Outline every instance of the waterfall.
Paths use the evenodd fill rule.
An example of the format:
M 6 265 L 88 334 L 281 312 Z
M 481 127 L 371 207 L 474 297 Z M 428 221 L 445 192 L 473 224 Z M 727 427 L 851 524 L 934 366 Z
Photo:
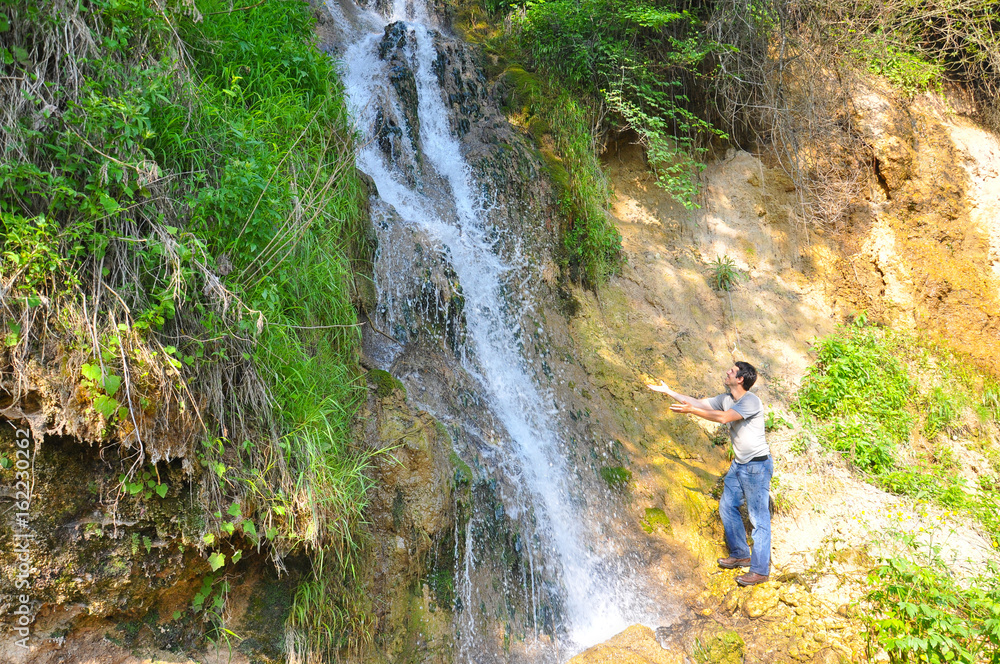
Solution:
M 464 330 L 454 341 L 456 358 L 472 383 L 476 384 L 492 423 L 469 421 L 482 437 L 491 439 L 496 469 L 511 488 L 497 513 L 532 529 L 514 539 L 526 562 L 521 568 L 521 589 L 536 639 L 542 630 L 544 603 L 557 603 L 552 638 L 529 659 L 559 661 L 648 617 L 629 598 L 637 592 L 625 582 L 618 561 L 608 559 L 596 533 L 586 524 L 563 452 L 558 422 L 552 410 L 553 396 L 540 386 L 521 351 L 520 317 L 533 304 L 510 279 L 526 268 L 526 259 L 518 251 L 516 238 L 500 238 L 489 224 L 491 204 L 462 154 L 442 92 L 433 16 L 419 0 L 398 0 L 380 13 L 351 7 L 352 17 L 337 3 L 329 6 L 349 42 L 341 56 L 349 107 L 362 138 L 356 165 L 373 180 L 378 191 L 371 208 L 380 243 L 376 269 L 380 316 L 387 328 L 405 336 L 408 306 L 440 307 L 437 298 L 418 306 L 401 281 L 409 277 L 415 250 L 401 247 L 409 237 L 421 237 L 448 264 L 463 302 Z M 470 580 L 479 562 L 470 529 L 464 536 L 465 611 L 473 611 Z M 461 637 L 464 658 L 478 662 L 475 626 L 470 620 Z

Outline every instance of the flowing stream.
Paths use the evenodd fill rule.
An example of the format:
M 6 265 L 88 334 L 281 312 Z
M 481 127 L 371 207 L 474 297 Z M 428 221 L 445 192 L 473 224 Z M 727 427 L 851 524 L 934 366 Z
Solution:
M 503 238 L 490 224 L 492 204 L 465 159 L 446 103 L 434 17 L 421 0 L 370 10 L 331 1 L 330 10 L 348 42 L 341 56 L 350 109 L 363 140 L 356 165 L 374 181 L 378 194 L 371 206 L 380 246 L 376 262 L 380 321 L 403 345 L 414 307 L 441 307 L 437 295 L 417 304 L 406 283 L 421 278 L 413 264 L 415 255 L 433 251 L 445 264 L 462 302 L 462 331 L 452 339 L 456 361 L 477 390 L 484 415 L 466 414 L 463 426 L 492 441 L 493 472 L 500 476 L 502 501 L 478 521 L 473 514 L 467 532 L 455 538 L 466 543 L 456 582 L 464 614 L 486 613 L 492 590 L 473 580 L 490 555 L 477 548 L 472 533 L 488 519 L 502 518 L 517 524 L 512 546 L 523 559 L 515 584 L 505 584 L 500 592 L 520 594 L 529 644 L 519 657 L 487 652 L 489 637 L 481 622 L 458 615 L 460 658 L 466 661 L 534 660 L 563 661 L 585 647 L 604 640 L 632 623 L 653 621 L 637 598 L 641 593 L 619 560 L 612 559 L 584 513 L 582 499 L 565 455 L 552 395 L 540 386 L 533 367 L 521 353 L 523 314 L 534 306 L 518 281 L 532 271 L 515 238 Z M 418 404 L 445 419 L 432 402 Z M 404 246 L 418 240 L 421 247 Z

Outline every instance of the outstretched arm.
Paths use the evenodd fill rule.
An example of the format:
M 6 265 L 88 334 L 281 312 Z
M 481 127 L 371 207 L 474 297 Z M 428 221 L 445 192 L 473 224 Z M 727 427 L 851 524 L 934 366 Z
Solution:
M 651 384 L 646 385 L 650 390 L 666 394 L 680 403 L 685 404 L 707 411 L 713 410 L 707 400 L 694 398 L 677 392 L 668 387 L 665 382 L 661 381 L 659 385 Z
M 695 415 L 709 421 L 726 424 L 732 422 L 742 420 L 743 416 L 732 409 L 724 411 L 703 408 L 686 403 L 675 403 L 670 406 L 671 411 L 679 413 L 686 413 Z

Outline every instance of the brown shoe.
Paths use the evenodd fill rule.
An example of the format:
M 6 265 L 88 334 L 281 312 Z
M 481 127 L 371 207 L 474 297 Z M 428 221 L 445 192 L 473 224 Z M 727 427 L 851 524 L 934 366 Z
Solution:
M 750 566 L 751 558 L 737 558 L 730 556 L 730 557 L 718 559 L 717 563 L 720 568 L 727 569 L 733 569 Z
M 758 573 L 749 572 L 736 578 L 737 584 L 741 586 L 748 586 L 758 584 L 769 581 L 769 576 L 757 574 Z

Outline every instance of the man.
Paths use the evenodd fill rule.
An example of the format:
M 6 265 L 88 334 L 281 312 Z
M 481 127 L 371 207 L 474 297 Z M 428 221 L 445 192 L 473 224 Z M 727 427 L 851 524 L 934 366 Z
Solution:
M 773 464 L 765 438 L 765 416 L 760 398 L 748 392 L 758 378 L 755 368 L 747 362 L 738 361 L 727 373 L 724 382 L 727 392 L 708 399 L 696 399 L 674 391 L 661 381 L 661 385 L 647 385 L 651 390 L 667 394 L 678 402 L 669 407 L 674 412 L 692 414 L 713 422 L 728 424 L 735 458 L 726 475 L 719 510 L 730 555 L 717 561 L 719 566 L 726 569 L 749 567 L 749 572 L 736 578 L 740 586 L 754 585 L 768 580 L 770 563 L 771 541 L 769 493 Z M 752 527 L 753 548 L 751 553 L 739 507 L 746 502 Z

